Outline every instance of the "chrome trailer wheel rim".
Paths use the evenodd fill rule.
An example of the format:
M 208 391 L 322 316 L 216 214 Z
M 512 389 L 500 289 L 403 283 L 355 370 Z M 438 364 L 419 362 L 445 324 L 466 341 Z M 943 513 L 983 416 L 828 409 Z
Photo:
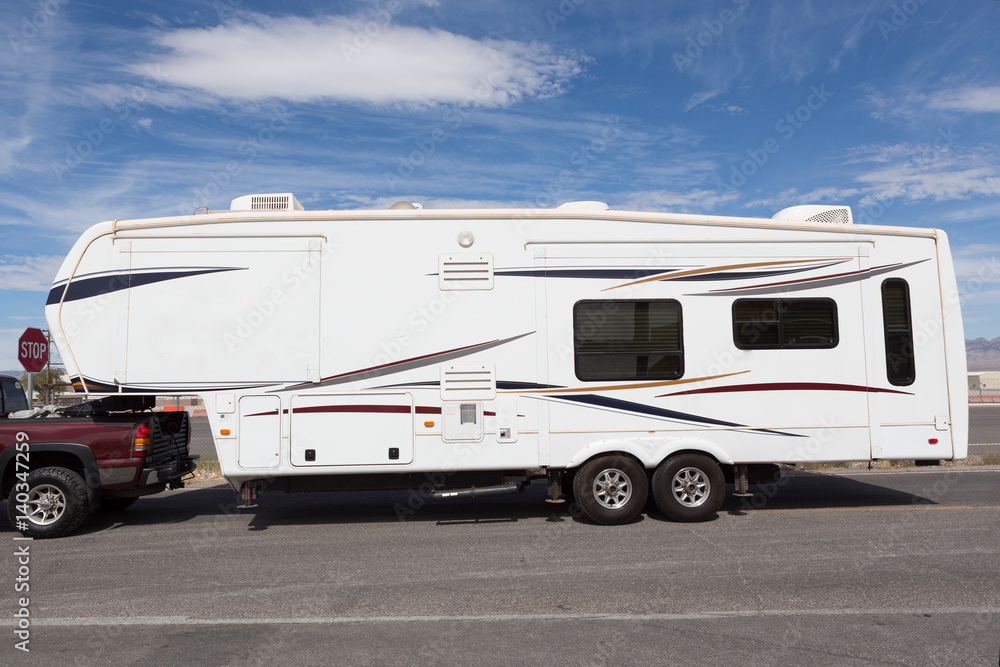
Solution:
M 694 508 L 706 503 L 711 491 L 711 484 L 708 478 L 702 470 L 692 467 L 687 467 L 678 471 L 674 476 L 672 482 L 672 492 L 676 501 L 682 506 L 688 508 Z
M 601 506 L 608 509 L 620 509 L 627 504 L 632 496 L 632 486 L 631 481 L 625 473 L 618 469 L 606 469 L 597 475 L 593 487 L 594 497 Z

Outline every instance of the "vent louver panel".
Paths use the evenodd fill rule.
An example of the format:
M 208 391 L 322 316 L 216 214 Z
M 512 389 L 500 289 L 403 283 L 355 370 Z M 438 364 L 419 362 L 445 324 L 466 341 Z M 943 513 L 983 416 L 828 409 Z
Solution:
M 461 400 L 489 400 L 496 397 L 496 380 L 495 365 L 491 363 L 485 364 L 446 364 L 441 366 L 441 394 L 442 400 L 450 401 Z
M 237 211 L 282 211 L 305 210 L 293 193 L 261 193 L 259 194 L 245 195 L 232 200 L 230 210 Z
M 253 196 L 251 203 L 251 210 L 290 210 L 290 198 L 286 195 L 280 195 L 278 196 Z
M 494 278 L 494 265 L 492 253 L 468 254 L 439 255 L 439 289 L 444 290 L 489 290 L 493 288 Z
M 807 218 L 806 222 L 814 222 L 840 224 L 850 224 L 852 221 L 849 208 L 834 208 L 812 216 Z

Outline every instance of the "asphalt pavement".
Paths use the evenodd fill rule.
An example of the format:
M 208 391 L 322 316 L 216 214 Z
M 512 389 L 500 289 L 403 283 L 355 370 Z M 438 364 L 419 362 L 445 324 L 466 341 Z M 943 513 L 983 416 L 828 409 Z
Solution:
M 408 493 L 262 494 L 256 510 L 236 510 L 237 495 L 223 485 L 204 485 L 142 499 L 126 512 L 93 517 L 79 532 L 62 539 L 30 542 L 31 656 L 37 664 L 378 665 L 598 665 L 713 664 L 908 665 L 997 664 L 1000 647 L 1000 468 L 977 467 L 896 471 L 795 472 L 743 501 L 730 496 L 717 519 L 697 524 L 672 523 L 654 509 L 626 526 L 599 526 L 582 519 L 574 506 L 546 504 L 544 486 L 536 484 L 520 496 L 436 503 Z M 0 561 L 11 581 L 17 570 L 14 533 L 3 521 L 0 539 L 11 540 Z M 13 650 L 13 619 L 7 614 L 0 662 L 22 664 L 22 655 Z M 4 584 L 9 609 L 14 608 L 13 586 Z

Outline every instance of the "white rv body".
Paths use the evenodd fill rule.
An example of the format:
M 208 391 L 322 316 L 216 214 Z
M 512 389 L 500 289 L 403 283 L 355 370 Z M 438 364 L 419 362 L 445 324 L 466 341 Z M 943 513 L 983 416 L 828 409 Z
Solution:
M 304 479 L 365 474 L 574 469 L 598 455 L 617 452 L 652 470 L 677 451 L 704 453 L 722 465 L 890 459 L 954 460 L 966 457 L 968 424 L 964 340 L 955 275 L 946 235 L 939 230 L 862 226 L 834 216 L 835 223 L 613 211 L 589 202 L 550 210 L 526 210 L 232 211 L 172 218 L 103 222 L 84 233 L 58 272 L 46 309 L 47 320 L 77 391 L 199 395 L 205 402 L 223 472 L 236 490 L 247 480 Z M 779 347 L 764 348 L 733 321 L 742 312 L 792 309 L 800 301 L 833 314 L 833 335 L 789 332 L 792 322 L 755 318 L 752 330 L 780 336 Z M 910 335 L 913 378 L 889 377 L 887 348 Z M 909 299 L 908 324 L 887 332 L 885 283 Z M 606 329 L 608 321 L 635 329 L 629 340 Z M 649 357 L 641 345 L 658 346 Z

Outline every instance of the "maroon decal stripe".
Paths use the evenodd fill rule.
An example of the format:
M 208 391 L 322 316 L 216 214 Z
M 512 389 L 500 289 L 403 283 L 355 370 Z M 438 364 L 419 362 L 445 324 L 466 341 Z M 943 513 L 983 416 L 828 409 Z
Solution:
M 421 360 L 474 348 L 499 342 L 499 338 L 485 343 L 476 344 L 439 352 L 428 354 L 393 362 L 340 374 L 324 378 L 320 381 L 326 381 L 348 376 L 370 372 Z
M 341 405 L 339 406 L 312 406 L 293 410 L 294 413 L 350 412 L 357 413 L 392 413 L 405 414 L 410 412 L 410 407 L 405 405 L 394 406 L 390 405 Z M 415 406 L 415 414 L 441 414 L 441 408 L 429 406 Z M 277 416 L 278 410 L 246 415 L 247 417 L 266 416 Z M 496 416 L 496 412 L 484 411 L 484 416 Z M 288 410 L 284 409 L 283 413 L 288 415 Z
M 700 394 L 763 391 L 843 391 L 873 393 L 888 393 L 908 395 L 914 395 L 909 392 L 873 387 L 832 383 L 810 383 L 788 382 L 786 383 L 765 383 L 741 385 L 737 385 L 689 390 L 660 395 L 656 398 L 674 396 Z
M 398 413 L 396 414 L 410 413 L 411 409 L 410 405 L 341 405 L 331 406 L 313 406 L 301 408 L 294 408 L 292 412 L 298 414 L 315 413 Z

